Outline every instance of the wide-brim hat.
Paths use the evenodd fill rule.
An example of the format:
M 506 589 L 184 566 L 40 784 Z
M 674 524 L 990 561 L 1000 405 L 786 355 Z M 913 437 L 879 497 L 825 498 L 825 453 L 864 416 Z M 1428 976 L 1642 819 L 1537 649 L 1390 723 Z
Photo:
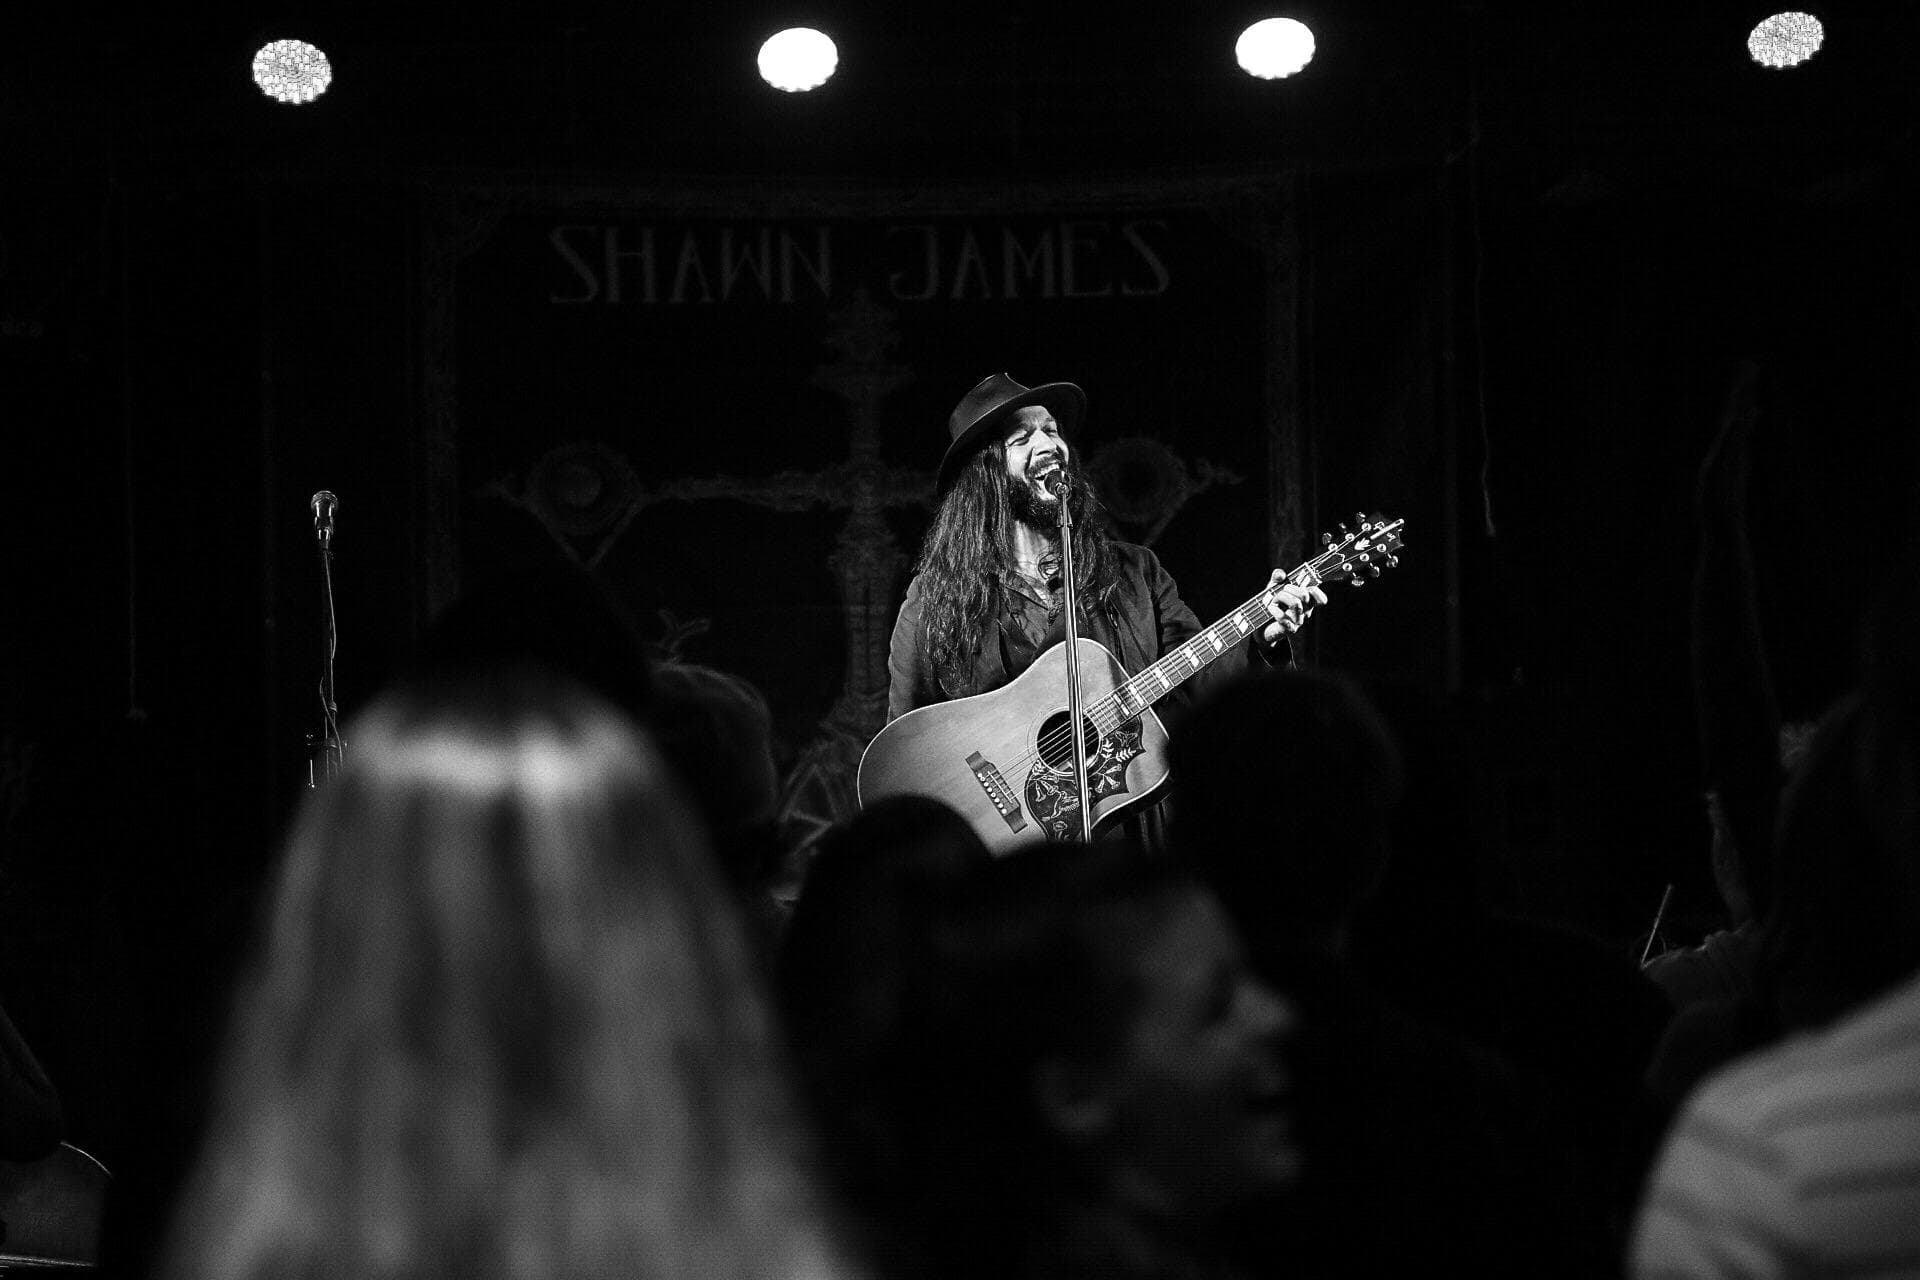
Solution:
M 1086 397 L 1080 386 L 1066 382 L 1047 383 L 1029 389 L 1002 372 L 983 379 L 966 394 L 949 418 L 950 443 L 939 469 L 935 494 L 943 496 L 967 461 L 1002 425 L 1009 415 L 1024 407 L 1036 405 L 1047 408 L 1066 434 L 1074 433 L 1085 413 Z

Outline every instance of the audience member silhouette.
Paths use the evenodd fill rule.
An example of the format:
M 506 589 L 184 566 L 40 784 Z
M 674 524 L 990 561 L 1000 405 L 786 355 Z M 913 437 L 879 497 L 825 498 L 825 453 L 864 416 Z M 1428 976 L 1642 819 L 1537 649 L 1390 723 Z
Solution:
M 1920 648 L 1920 578 L 1911 559 L 1903 576 L 1870 614 L 1864 633 L 1861 689 L 1824 720 L 1805 767 L 1783 799 L 1778 894 L 1762 956 L 1763 992 L 1782 1028 L 1815 1029 L 1753 1054 L 1710 1079 L 1688 1099 L 1655 1170 L 1639 1220 L 1633 1255 L 1634 1274 L 1645 1277 L 1912 1274 L 1920 1255 L 1920 1120 L 1912 1083 L 1920 1074 L 1920 809 L 1920 681 L 1911 658 Z
M 565 563 L 519 562 L 490 573 L 434 620 L 417 658 L 417 669 L 433 672 L 483 671 L 503 663 L 535 663 L 580 682 L 642 722 L 680 779 L 731 887 L 742 903 L 762 953 L 771 958 L 784 925 L 784 907 L 772 895 L 787 853 L 777 825 L 778 787 L 770 708 L 761 692 L 743 677 L 692 661 L 652 661 L 639 629 L 620 602 L 593 576 Z
M 1483 1275 L 1603 1275 L 1617 1269 L 1618 1246 L 1607 1234 L 1605 1199 L 1582 1199 L 1564 1120 L 1541 1105 L 1539 1086 L 1500 1054 L 1456 1032 L 1421 1020 L 1382 994 L 1351 963 L 1356 923 L 1391 863 L 1394 826 L 1406 779 L 1402 754 L 1376 709 L 1350 682 L 1330 675 L 1278 672 L 1245 678 L 1199 707 L 1172 746 L 1176 846 L 1199 866 L 1237 922 L 1260 971 L 1302 1011 L 1299 1087 L 1304 1178 L 1287 1227 L 1296 1275 L 1343 1276 L 1442 1273 L 1461 1268 Z M 1437 875 L 1463 875 L 1436 849 Z M 1437 967 L 1458 963 L 1443 953 L 1431 958 Z M 1450 891 L 1439 912 L 1460 896 Z
M 859 1217 L 876 1257 L 897 1258 L 905 1246 L 895 1230 L 894 1197 L 901 1169 L 887 1117 L 904 1102 L 896 1093 L 903 1065 L 901 1024 L 907 975 L 916 965 L 924 934 L 992 858 L 982 841 L 958 814 L 935 799 L 904 795 L 880 800 L 830 830 L 816 845 L 779 959 L 777 992 L 789 1039 L 821 1133 L 823 1149 L 845 1200 Z
M 434 673 L 487 673 L 509 664 L 530 664 L 567 675 L 634 718 L 644 720 L 653 700 L 648 651 L 637 625 L 617 598 L 591 574 L 556 558 L 549 561 L 518 561 L 483 574 L 432 620 L 410 666 L 416 671 Z
M 1029 848 L 989 864 L 928 936 L 903 1006 L 901 1071 L 890 1117 L 901 1158 L 895 1193 L 900 1220 L 919 1252 L 907 1274 L 918 1277 L 1015 1278 L 1230 1276 L 1253 1272 L 1235 1218 L 1289 1190 L 1298 1175 L 1291 1090 L 1283 1053 L 1294 1015 L 1248 968 L 1225 914 L 1199 883 L 1171 861 L 1116 843 Z
M 1869 718 L 1858 695 L 1846 695 L 1818 722 L 1809 749 L 1782 797 L 1773 876 L 1778 886 L 1774 906 L 1759 928 L 1751 994 L 1699 1004 L 1683 1012 L 1660 1045 L 1647 1074 L 1651 1088 L 1669 1106 L 1677 1106 L 1709 1072 L 1792 1033 L 1818 1029 L 1882 993 L 1920 966 L 1920 918 L 1913 917 L 1905 883 L 1910 853 L 1874 836 L 1872 811 L 1860 796 L 1859 761 L 1869 750 Z
M 786 872 L 787 850 L 778 828 L 779 786 L 770 706 L 759 689 L 743 677 L 702 664 L 674 660 L 655 664 L 650 673 L 652 700 L 645 721 L 675 769 L 708 830 L 727 881 L 742 904 L 759 945 L 770 962 L 786 923 L 786 906 L 775 898 L 775 888 Z
M 1369 702 L 1382 713 L 1399 747 L 1405 785 L 1390 822 L 1393 855 L 1374 894 L 1356 909 L 1351 961 L 1384 995 L 1414 1017 L 1499 1053 L 1533 1088 L 1566 1145 L 1580 1203 L 1603 1209 L 1618 1248 L 1623 1241 L 1663 1119 L 1642 1085 L 1647 1061 L 1672 1012 L 1622 949 L 1567 925 L 1490 910 L 1479 890 L 1492 859 L 1473 809 L 1478 789 L 1465 739 L 1450 709 L 1431 691 L 1406 683 L 1380 682 L 1371 687 Z
M 345 773 L 309 798 L 278 866 L 257 958 L 240 995 L 219 1077 L 217 1117 L 178 1215 L 164 1274 L 199 1279 L 325 1275 L 475 1278 L 581 1276 L 831 1276 L 845 1269 L 803 1153 L 806 1145 L 752 950 L 693 816 L 659 754 L 614 706 L 544 672 L 470 668 L 389 692 L 350 724 Z

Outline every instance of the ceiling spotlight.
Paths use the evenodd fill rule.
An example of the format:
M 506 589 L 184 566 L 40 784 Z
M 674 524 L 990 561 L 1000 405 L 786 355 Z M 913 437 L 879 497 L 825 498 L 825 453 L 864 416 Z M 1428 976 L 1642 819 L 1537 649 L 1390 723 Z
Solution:
M 1238 64 L 1248 75 L 1264 79 L 1284 78 L 1301 70 L 1314 57 L 1315 41 L 1312 32 L 1305 24 L 1291 18 L 1271 18 L 1254 23 L 1243 31 L 1236 42 L 1235 53 Z
M 1790 11 L 1776 14 L 1760 22 L 1749 34 L 1747 46 L 1753 61 L 1768 68 L 1783 68 L 1795 66 L 1808 60 L 1818 51 L 1824 41 L 1824 27 L 1817 18 L 1809 13 Z
M 332 77 L 329 61 L 320 49 L 304 41 L 289 39 L 271 41 L 255 53 L 252 65 L 253 79 L 264 94 L 283 103 L 300 104 L 311 102 L 327 89 Z
M 834 74 L 838 58 L 836 46 L 826 34 L 810 28 L 790 28 L 773 35 L 760 47 L 757 62 L 761 77 L 772 87 L 788 92 L 803 92 L 819 87 Z

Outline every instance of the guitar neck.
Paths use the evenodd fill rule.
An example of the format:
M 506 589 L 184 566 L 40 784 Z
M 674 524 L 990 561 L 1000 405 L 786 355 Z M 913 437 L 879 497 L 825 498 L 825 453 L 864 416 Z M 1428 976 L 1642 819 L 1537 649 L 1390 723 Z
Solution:
M 1087 709 L 1101 733 L 1137 716 L 1271 620 L 1264 589 L 1117 687 L 1114 692 Z M 1399 549 L 1403 520 L 1357 517 L 1359 532 L 1350 533 L 1341 525 L 1343 536 L 1336 544 L 1329 533 L 1322 538 L 1328 549 L 1285 575 L 1292 582 L 1362 581 L 1355 571 L 1377 577 L 1381 567 L 1396 564 L 1393 553 Z
M 1120 685 L 1103 703 L 1102 710 L 1109 704 L 1122 722 L 1153 705 L 1272 619 L 1263 593 L 1255 595 Z

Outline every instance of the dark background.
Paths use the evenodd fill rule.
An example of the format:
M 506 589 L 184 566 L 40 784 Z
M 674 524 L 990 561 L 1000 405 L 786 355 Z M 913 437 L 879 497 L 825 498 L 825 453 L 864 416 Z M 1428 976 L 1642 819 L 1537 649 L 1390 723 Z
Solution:
M 902 386 L 879 401 L 881 455 L 910 471 L 937 463 L 947 408 L 984 372 L 1081 382 L 1101 423 L 1247 470 L 1249 482 L 1197 495 L 1156 544 L 1205 616 L 1237 604 L 1269 561 L 1361 506 L 1409 518 L 1404 566 L 1315 618 L 1309 660 L 1366 675 L 1409 676 L 1448 691 L 1482 731 L 1481 801 L 1509 871 L 1509 902 L 1631 945 L 1670 883 L 1678 931 L 1711 920 L 1685 635 L 1693 476 L 1742 360 L 1764 366 L 1752 505 L 1767 634 L 1788 715 L 1808 718 L 1847 681 L 1851 627 L 1903 542 L 1915 471 L 1915 5 L 1827 5 L 1828 48 L 1791 73 L 1749 63 L 1743 34 L 1765 10 L 1717 1 L 1537 4 L 1359 1 L 1327 6 L 962 4 L 315 3 L 271 10 L 221 0 L 181 17 L 86 12 L 0 18 L 0 412 L 7 449 L 0 638 L 0 997 L 62 1082 L 77 1138 L 123 1169 L 160 1159 L 190 1126 L 174 1099 L 195 1080 L 267 857 L 304 786 L 319 667 L 319 590 L 306 497 L 341 494 L 339 701 L 351 712 L 396 668 L 450 583 L 434 539 L 473 558 L 556 544 L 482 491 L 563 442 L 598 432 L 656 481 L 819 467 L 844 454 L 847 407 L 809 380 L 831 361 L 829 305 L 622 316 L 556 340 L 552 314 L 510 304 L 512 270 L 489 260 L 556 221 L 834 223 L 854 238 L 887 221 L 1040 222 L 1065 216 L 1171 218 L 1209 287 L 1142 307 L 896 306 Z M 754 676 L 774 698 L 786 759 L 803 757 L 847 661 L 828 554 L 840 518 L 820 504 L 781 514 L 726 501 L 643 510 L 606 566 L 662 639 L 661 607 L 704 622 L 683 652 Z M 764 35 L 801 19 L 835 34 L 841 73 L 812 96 L 768 91 L 750 65 Z M 1245 21 L 1283 10 L 1316 23 L 1321 52 L 1301 76 L 1264 84 L 1231 66 L 1231 39 Z M 285 33 L 325 47 L 337 78 L 320 102 L 294 110 L 264 100 L 246 78 L 252 48 Z M 458 358 L 448 364 L 430 325 L 448 201 L 506 211 L 455 271 Z M 462 434 L 459 531 L 429 527 L 435 406 L 452 403 Z M 1275 514 L 1267 461 L 1297 455 L 1298 505 Z M 891 519 L 909 552 L 926 515 L 906 504 Z

